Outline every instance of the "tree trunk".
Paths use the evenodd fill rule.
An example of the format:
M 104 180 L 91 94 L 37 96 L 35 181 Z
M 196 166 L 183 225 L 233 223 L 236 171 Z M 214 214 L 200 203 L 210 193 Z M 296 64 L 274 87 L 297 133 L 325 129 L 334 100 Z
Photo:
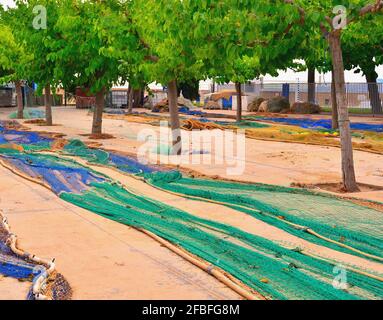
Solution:
M 316 103 L 316 99 L 315 74 L 315 68 L 309 68 L 308 71 L 308 102 L 315 104 Z
M 237 122 L 241 122 L 242 120 L 242 96 L 241 83 L 236 83 L 237 101 Z
M 105 102 L 104 99 L 104 95 L 105 89 L 101 89 L 96 95 L 96 103 L 93 116 L 92 134 L 98 135 L 102 134 L 102 118 L 104 107 Z
M 344 66 L 342 54 L 341 41 L 341 30 L 334 30 L 329 35 L 329 42 L 331 51 L 335 82 L 335 88 L 337 103 L 339 122 L 342 161 L 342 170 L 343 186 L 346 192 L 354 192 L 359 191 L 356 180 L 353 156 L 352 142 L 349 117 L 348 113 L 347 100 L 345 86 Z
M 332 70 L 332 76 L 331 91 L 332 109 L 332 129 L 336 130 L 339 129 L 338 111 L 336 95 L 335 80 L 334 73 Z
M 378 75 L 375 70 L 369 72 L 365 72 L 366 78 L 368 85 L 369 96 L 371 104 L 373 114 L 382 114 L 382 103 L 380 97 L 379 88 L 377 83 Z
M 52 115 L 51 96 L 51 89 L 50 84 L 47 84 L 45 87 L 45 99 L 46 117 L 46 125 L 48 126 L 52 126 L 53 124 Z
M 143 102 L 143 98 L 144 92 L 142 89 L 132 89 L 133 93 L 133 101 L 134 99 L 133 106 L 135 108 L 142 107 Z
M 24 118 L 23 113 L 23 108 L 24 110 L 23 103 L 22 90 L 21 81 L 16 81 L 15 84 L 16 93 L 17 105 L 17 117 L 18 119 L 22 119 Z
M 169 82 L 168 87 L 168 98 L 170 117 L 170 121 L 172 137 L 172 150 L 171 154 L 176 155 L 181 155 L 182 149 L 181 133 L 180 126 L 180 122 L 178 109 L 177 88 L 176 81 L 174 80 Z
M 128 96 L 128 114 L 132 114 L 133 108 L 133 98 L 134 92 L 132 87 L 130 86 L 129 85 Z

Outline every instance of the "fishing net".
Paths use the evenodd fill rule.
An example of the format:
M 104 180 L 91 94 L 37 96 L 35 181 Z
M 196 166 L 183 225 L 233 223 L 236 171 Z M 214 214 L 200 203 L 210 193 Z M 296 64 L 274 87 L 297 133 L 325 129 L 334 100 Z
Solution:
M 40 274 L 43 270 L 42 268 L 38 269 L 35 265 L 27 262 L 17 257 L 4 245 L 0 243 L 0 274 L 6 277 L 14 278 L 20 280 L 27 280 L 31 281 Z
M 35 179 L 39 179 L 49 185 L 56 194 L 60 194 L 62 192 L 70 192 L 79 193 L 84 190 L 86 190 L 88 185 L 92 182 L 101 181 L 105 179 L 94 172 L 70 160 L 62 159 L 52 155 L 33 153 L 25 153 L 12 149 L 0 148 L 0 155 L 9 163 L 14 167 Z
M 47 272 L 46 267 L 32 262 L 27 258 L 20 257 L 13 253 L 6 243 L 10 235 L 8 230 L 6 230 L 0 223 L 0 279 L 1 281 L 1 276 L 14 278 L 22 282 L 27 282 L 34 283 L 39 276 Z M 49 281 L 42 286 L 40 293 L 49 297 L 54 300 L 67 300 L 71 298 L 72 292 L 68 282 L 66 280 L 61 274 L 55 272 L 49 276 Z M 33 291 L 31 286 L 26 298 L 30 300 L 34 299 Z
M 300 250 L 290 250 L 264 238 L 253 235 L 231 226 L 197 217 L 163 203 L 131 192 L 104 175 L 73 160 L 39 152 L 27 152 L 13 148 L 2 147 L 0 151 L 0 158 L 10 166 L 28 176 L 42 181 L 64 200 L 109 219 L 134 227 L 148 230 L 222 269 L 265 296 L 274 299 L 376 299 L 383 298 L 383 287 L 381 282 L 371 277 L 349 270 L 347 274 L 348 289 L 337 290 L 332 284 L 334 263 L 304 255 Z M 203 196 L 210 199 L 218 199 L 239 210 L 238 203 L 246 206 L 250 203 L 249 213 L 272 224 L 276 221 L 280 221 L 282 229 L 286 227 L 283 222 L 274 217 L 281 213 L 285 219 L 299 219 L 293 221 L 301 224 L 312 222 L 309 226 L 313 228 L 320 226 L 327 232 L 332 218 L 314 217 L 319 213 L 314 205 L 307 202 L 316 200 L 317 196 L 308 192 L 276 187 L 184 178 L 179 172 L 158 171 L 156 167 L 139 167 L 137 160 L 125 156 L 90 148 L 73 140 L 64 152 L 81 157 L 91 162 L 114 166 L 130 173 L 144 173 L 149 182 L 163 188 L 182 193 Z M 375 221 L 375 226 L 367 221 L 363 227 L 367 227 L 367 231 L 362 233 L 357 225 L 353 228 L 343 228 L 347 221 L 340 219 L 330 236 L 345 236 L 346 241 L 350 241 L 347 236 L 352 235 L 356 237 L 351 244 L 358 245 L 375 253 L 381 246 L 380 220 L 376 213 L 370 212 L 365 220 Z M 365 211 L 345 201 L 346 206 L 351 213 L 352 219 Z M 337 216 L 335 207 L 326 211 L 325 215 Z M 310 210 L 305 207 L 303 203 L 297 204 L 288 197 L 296 196 L 295 201 L 306 203 Z M 264 212 L 256 215 L 254 208 Z M 317 202 L 325 209 L 326 203 Z M 295 230 L 302 236 L 305 231 Z M 306 200 L 303 196 L 313 196 Z M 330 198 L 326 198 L 331 206 Z
M 383 257 L 383 216 L 382 212 L 344 200 L 322 194 L 316 194 L 306 190 L 267 185 L 238 183 L 204 179 L 192 179 L 176 173 L 167 173 L 163 172 L 145 176 L 152 184 L 163 189 L 178 193 L 183 195 L 218 201 L 236 209 L 307 240 L 355 254 L 353 251 L 321 239 L 306 232 L 304 228 L 309 228 L 330 239 L 370 254 Z M 288 222 L 305 227 L 299 230 Z
M 313 129 L 325 129 L 332 130 L 332 120 L 328 119 L 318 119 L 296 118 L 289 118 L 267 117 L 255 117 L 249 116 L 245 118 L 247 119 L 260 120 L 273 122 L 276 123 L 280 123 L 298 126 L 302 128 Z M 383 132 L 383 124 L 355 123 L 351 122 L 351 130 L 369 131 L 378 132 Z
M 141 164 L 137 159 L 131 156 L 127 155 L 121 155 L 115 152 L 108 152 L 100 149 L 90 148 L 81 141 L 79 140 L 71 140 L 68 144 L 64 146 L 64 153 L 68 154 L 68 155 L 81 157 L 91 163 L 107 165 L 114 167 L 122 171 L 133 174 L 151 173 L 155 171 L 161 171 L 164 170 L 158 167 L 159 166 Z
M 23 111 L 23 118 L 26 119 L 41 119 L 45 118 L 45 111 L 37 109 L 25 108 Z M 14 112 L 9 115 L 9 119 L 17 119 L 17 112 Z
M 0 146 L 3 145 L 10 144 L 17 145 L 21 146 L 24 150 L 37 150 L 50 149 L 51 144 L 53 141 L 53 139 L 45 137 L 35 132 L 23 131 L 8 128 L 9 123 L 5 122 L 0 122 Z
M 268 240 L 252 235 L 230 226 L 216 222 L 202 219 L 154 200 L 131 193 L 118 184 L 73 161 L 45 154 L 27 154 L 13 150 L 3 153 L 4 149 L 0 153 L 4 159 L 30 177 L 38 177 L 47 183 L 62 199 L 115 221 L 131 226 L 148 230 L 182 247 L 190 252 L 223 269 L 264 295 L 276 299 L 338 299 L 377 298 L 383 295 L 381 284 L 376 280 L 350 271 L 348 280 L 351 285 L 347 292 L 336 289 L 331 284 L 333 277 L 332 271 L 334 266 L 328 262 L 305 256 L 298 251 L 286 249 Z M 173 178 L 179 173 L 172 173 Z

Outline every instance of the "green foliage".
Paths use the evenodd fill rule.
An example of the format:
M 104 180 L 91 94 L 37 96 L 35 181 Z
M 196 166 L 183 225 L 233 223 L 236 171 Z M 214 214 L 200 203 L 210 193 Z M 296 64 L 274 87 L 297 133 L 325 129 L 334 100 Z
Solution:
M 358 72 L 362 71 L 364 73 L 371 73 L 375 72 L 375 67 L 383 63 L 383 14 L 376 14 L 376 15 L 368 17 L 349 26 L 344 31 L 342 36 L 343 52 L 345 68 L 349 70 L 356 68 Z
M 0 22 L 0 84 L 18 80 L 25 78 L 27 71 L 26 67 L 31 59 L 31 55 L 26 52 L 24 44 L 16 38 L 14 33 L 12 29 L 8 24 L 9 20 L 6 15 L 4 11 L 1 11 Z
M 132 6 L 132 21 L 136 28 L 141 42 L 147 50 L 145 62 L 140 66 L 140 70 L 146 74 L 153 81 L 166 84 L 172 80 L 176 79 L 180 81 L 188 81 L 192 79 L 199 79 L 203 73 L 203 57 L 199 57 L 198 50 L 199 45 L 195 30 L 202 27 L 203 21 L 193 21 L 193 14 L 196 9 L 191 6 L 189 1 L 169 0 L 170 1 L 146 0 L 134 0 Z
M 244 82 L 268 73 L 276 75 L 278 69 L 284 69 L 295 65 L 293 61 L 296 56 L 296 49 L 302 38 L 301 29 L 302 18 L 298 8 L 283 1 L 276 1 L 272 4 L 267 1 L 240 1 L 228 0 L 219 2 L 209 1 L 204 6 L 198 1 L 187 1 L 194 10 L 193 20 L 196 24 L 194 32 L 198 46 L 197 52 L 204 63 L 206 76 L 216 78 L 218 82 Z
M 54 31 L 54 26 L 58 19 L 58 15 L 57 11 L 60 3 L 58 0 L 34 0 L 22 1 L 18 0 L 16 8 L 8 9 L 7 14 L 13 31 L 18 40 L 23 43 L 26 51 L 30 54 L 31 58 L 25 66 L 26 72 L 26 78 L 30 79 L 39 84 L 39 92 L 41 93 L 45 85 L 49 84 L 53 84 L 54 80 L 53 76 L 55 65 L 53 61 L 48 58 L 52 51 L 51 44 L 59 40 L 59 36 Z M 37 15 L 34 9 L 38 5 L 46 8 L 47 12 L 47 25 L 45 29 L 38 29 L 34 27 L 33 22 Z
M 47 44 L 53 52 L 48 55 L 48 59 L 55 62 L 55 79 L 59 80 L 66 86 L 72 86 L 76 85 L 89 88 L 91 92 L 95 93 L 103 89 L 109 89 L 113 84 L 118 82 L 121 74 L 120 67 L 122 59 L 129 62 L 140 56 L 140 45 L 130 23 L 129 19 L 119 1 L 115 0 L 99 1 L 77 1 L 65 0 L 60 3 L 58 20 L 53 30 L 61 36 L 59 41 Z

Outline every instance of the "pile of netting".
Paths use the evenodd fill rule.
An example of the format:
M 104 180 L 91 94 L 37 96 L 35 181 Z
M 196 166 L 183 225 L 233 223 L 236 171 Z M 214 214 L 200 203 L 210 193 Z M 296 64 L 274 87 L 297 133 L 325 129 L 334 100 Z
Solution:
M 29 108 L 25 108 L 23 111 L 23 119 L 41 119 L 45 118 L 45 111 L 38 109 Z M 9 115 L 9 119 L 17 119 L 17 112 L 14 112 Z
M 149 182 L 157 187 L 191 197 L 217 201 L 227 206 L 248 214 L 256 218 L 309 241 L 349 253 L 365 257 L 369 255 L 376 256 L 378 261 L 383 261 L 383 216 L 382 212 L 325 194 L 317 194 L 307 190 L 259 184 L 249 184 L 183 177 L 179 172 L 163 172 L 145 176 Z M 330 240 L 325 240 L 312 233 L 307 232 L 308 229 Z M 369 254 L 365 256 L 357 252 L 360 251 Z
M 279 123 L 297 126 L 302 128 L 311 129 L 323 129 L 332 130 L 332 120 L 328 119 L 318 119 L 296 118 L 289 118 L 267 117 L 256 117 L 249 117 L 245 118 L 251 120 L 249 119 L 264 121 L 269 121 L 275 123 Z M 366 131 L 379 132 L 383 132 L 383 124 L 375 124 L 363 123 L 351 122 L 351 129 L 354 130 Z
M 47 270 L 46 266 L 34 262 L 27 257 L 21 254 L 17 255 L 9 247 L 11 234 L 8 229 L 4 227 L 4 223 L 0 222 L 0 277 L 9 277 L 17 280 L 21 282 L 27 282 L 31 283 L 31 287 L 25 298 L 31 300 L 36 298 L 33 292 L 32 285 L 41 277 L 45 277 Z M 48 281 L 42 284 L 40 288 L 40 293 L 48 297 L 53 300 L 67 300 L 71 298 L 72 292 L 69 284 L 63 276 L 56 272 L 51 273 Z M 5 219 L 4 218 L 0 212 L 1 219 Z

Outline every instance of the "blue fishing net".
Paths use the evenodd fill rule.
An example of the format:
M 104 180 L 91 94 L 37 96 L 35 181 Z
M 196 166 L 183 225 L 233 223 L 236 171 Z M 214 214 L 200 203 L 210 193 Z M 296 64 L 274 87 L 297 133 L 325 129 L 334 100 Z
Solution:
M 89 185 L 93 182 L 100 182 L 105 181 L 105 178 L 101 177 L 90 170 L 70 160 L 63 159 L 50 155 L 28 154 L 17 152 L 7 149 L 0 148 L 0 155 L 2 155 L 15 167 L 19 170 L 32 177 L 41 179 L 53 188 L 51 189 L 57 194 L 64 192 L 80 193 L 88 188 Z
M 207 113 L 197 110 L 191 110 L 187 107 L 183 106 L 185 107 L 180 107 L 179 109 L 179 113 L 187 115 L 196 116 L 205 116 L 206 114 Z
M 23 131 L 16 130 L 12 129 L 7 129 L 7 125 L 6 122 L 0 122 L 0 144 L 6 144 L 10 143 L 24 145 L 34 145 L 42 143 L 49 143 L 53 141 L 53 139 L 45 137 L 35 132 Z
M 284 118 L 264 117 L 260 117 L 257 119 L 262 120 L 291 125 L 298 126 L 302 128 L 311 129 L 325 129 L 332 130 L 332 120 L 328 119 L 317 119 L 319 120 L 300 118 Z M 370 131 L 375 132 L 383 132 L 383 124 L 375 124 L 351 122 L 351 129 L 354 130 Z
M 35 271 L 34 268 L 36 266 L 23 262 L 17 263 L 9 261 L 2 261 L 0 258 L 0 274 L 6 277 L 11 277 L 17 279 L 32 279 L 39 275 L 40 271 Z

